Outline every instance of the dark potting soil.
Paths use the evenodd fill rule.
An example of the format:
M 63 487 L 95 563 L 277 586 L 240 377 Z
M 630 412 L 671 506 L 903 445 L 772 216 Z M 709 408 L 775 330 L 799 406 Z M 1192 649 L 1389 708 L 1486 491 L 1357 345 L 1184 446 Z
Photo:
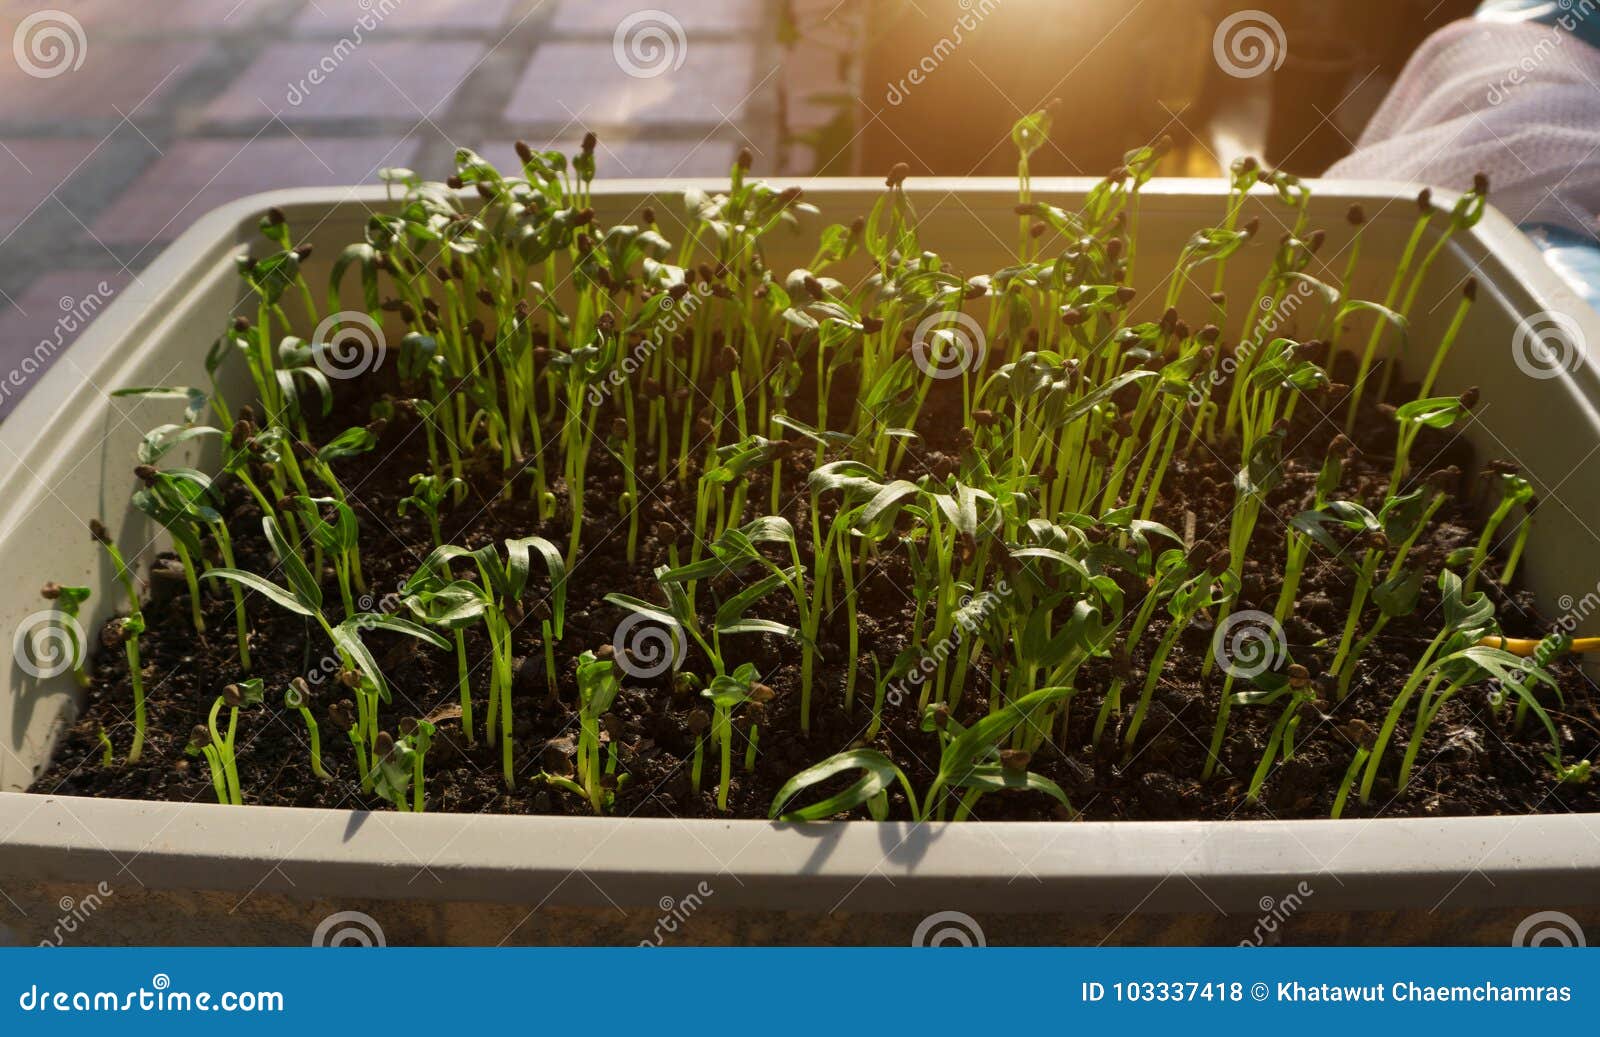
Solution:
M 1122 749 L 1124 717 L 1114 716 L 1098 747 L 1091 732 L 1112 668 L 1105 659 L 1084 666 L 1068 715 L 1030 765 L 1061 785 L 1080 817 L 1091 819 L 1189 819 L 1326 817 L 1356 746 L 1370 740 L 1418 654 L 1439 627 L 1437 575 L 1451 551 L 1476 541 L 1486 484 L 1464 438 L 1428 431 L 1413 450 L 1413 472 L 1460 466 L 1458 485 L 1410 556 L 1429 576 L 1416 612 L 1394 620 L 1364 654 L 1348 699 L 1306 706 L 1294 759 L 1275 768 L 1258 803 L 1244 796 L 1279 708 L 1234 708 L 1216 777 L 1200 780 L 1224 674 L 1201 671 L 1214 628 L 1204 616 L 1177 642 L 1131 756 Z M 33 792 L 210 803 L 215 797 L 203 760 L 186 757 L 183 748 L 224 685 L 252 675 L 265 678 L 267 704 L 242 713 L 236 758 L 246 804 L 388 809 L 382 799 L 360 793 L 352 745 L 327 717 L 327 706 L 346 695 L 330 674 L 337 662 L 319 630 L 255 594 L 247 595 L 253 669 L 239 668 L 231 597 L 206 581 L 204 634 L 196 635 L 182 581 L 155 579 L 141 643 L 150 720 L 144 756 L 136 765 L 122 761 L 132 734 L 132 690 L 121 650 L 96 650 L 86 702 Z M 506 789 L 499 749 L 482 743 L 489 648 L 479 626 L 467 632 L 480 741 L 467 745 L 453 712 L 459 702 L 455 655 L 382 630 L 367 636 L 395 694 L 379 721 L 390 732 L 404 716 L 432 717 L 440 731 L 427 757 L 427 810 L 583 815 L 588 803 L 538 778 L 568 768 L 576 733 L 575 657 L 610 643 L 625 612 L 602 601 L 609 591 L 657 601 L 652 571 L 667 561 L 669 529 L 686 552 L 694 527 L 694 485 L 642 466 L 639 557 L 626 561 L 627 522 L 617 508 L 624 473 L 598 442 L 590 463 L 581 557 L 569 581 L 565 640 L 555 648 L 559 677 L 554 693 L 547 687 L 537 621 L 516 629 L 515 744 L 518 783 Z M 754 635 L 725 641 L 730 665 L 752 661 L 777 696 L 765 707 L 753 772 L 737 762 L 727 814 L 716 810 L 717 753 L 707 750 L 701 792 L 692 792 L 688 764 L 695 742 L 687 717 L 703 700 L 674 692 L 671 676 L 624 680 L 608 734 L 622 745 L 615 813 L 622 816 L 765 818 L 777 790 L 795 773 L 861 740 L 870 719 L 874 655 L 885 668 L 905 648 L 912 628 L 911 576 L 902 551 L 884 550 L 858 585 L 859 660 L 847 659 L 844 609 L 837 607 L 823 625 L 810 735 L 801 734 L 798 716 L 799 656 L 795 642 Z M 1518 728 L 1481 683 L 1453 698 L 1429 731 L 1409 788 L 1397 793 L 1394 778 L 1415 710 L 1405 714 L 1369 806 L 1350 798 L 1345 817 L 1515 814 L 1600 810 L 1600 783 L 1561 784 L 1546 761 L 1549 734 L 1532 718 Z M 415 510 L 396 516 L 411 475 L 428 469 L 424 437 L 414 419 L 385 426 L 376 451 L 335 465 L 361 522 L 361 557 L 368 588 L 359 609 L 396 608 L 396 592 L 432 548 L 427 522 Z M 1344 411 L 1338 398 L 1325 394 L 1303 400 L 1287 438 L 1285 476 L 1255 528 L 1238 608 L 1272 611 L 1282 582 L 1286 522 L 1310 504 L 1316 476 Z M 506 484 L 497 453 L 472 465 L 467 499 L 443 515 L 444 541 L 472 548 L 536 533 L 564 546 L 569 530 L 564 489 L 556 515 L 539 523 L 526 476 Z M 1152 517 L 1202 543 L 1226 544 L 1237 443 L 1200 444 L 1174 461 Z M 1317 675 L 1331 658 L 1351 596 L 1350 572 L 1315 548 L 1286 632 L 1293 659 Z M 1567 762 L 1596 758 L 1600 745 L 1600 699 L 1572 660 L 1551 664 L 1564 701 L 1545 695 Z M 1366 401 L 1340 494 L 1378 507 L 1392 459 L 1394 423 Z M 905 472 L 952 473 L 958 459 L 959 384 L 939 383 L 925 408 Z M 873 741 L 924 790 L 938 763 L 937 736 L 921 731 L 913 695 L 885 705 L 883 726 Z M 223 488 L 240 567 L 273 571 L 254 503 L 236 483 Z M 367 418 L 379 395 L 400 388 L 385 376 L 341 383 L 333 416 L 312 429 L 319 442 Z M 784 458 L 781 499 L 809 564 L 810 518 L 804 482 L 814 454 L 802 448 Z M 1527 593 L 1481 578 L 1507 635 L 1539 637 L 1550 629 Z M 328 781 L 312 776 L 303 721 L 282 705 L 282 692 L 297 675 L 312 678 Z M 990 793 L 974 811 L 982 819 L 1060 819 L 1070 816 L 1042 793 Z M 986 652 L 969 676 L 958 719 L 970 723 L 987 711 L 992 662 Z M 769 467 L 752 476 L 746 519 L 764 512 L 770 499 Z M 1140 678 L 1166 621 L 1159 608 L 1132 661 Z M 844 708 L 843 691 L 849 666 L 859 666 L 854 709 Z M 331 571 L 324 574 L 330 619 L 338 621 L 338 596 Z M 706 660 L 691 647 L 683 669 L 709 673 Z M 116 763 L 102 765 L 102 728 L 116 746 Z M 843 378 L 833 388 L 845 413 L 854 388 Z M 909 816 L 899 788 L 891 791 L 891 817 Z M 759 614 L 792 621 L 770 600 Z M 736 721 L 739 756 L 747 739 L 746 722 Z M 713 594 L 696 599 L 709 617 Z

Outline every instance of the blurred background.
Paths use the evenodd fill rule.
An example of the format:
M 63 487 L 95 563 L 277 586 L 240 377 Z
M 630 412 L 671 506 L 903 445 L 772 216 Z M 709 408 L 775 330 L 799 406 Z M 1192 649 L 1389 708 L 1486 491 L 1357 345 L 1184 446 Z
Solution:
M 0 55 L 0 371 L 0 418 L 108 302 L 197 217 L 232 198 L 279 187 L 372 183 L 382 166 L 408 166 L 431 178 L 447 174 L 455 147 L 470 147 L 509 167 L 514 140 L 572 149 L 587 129 L 598 133 L 601 177 L 721 176 L 742 147 L 763 176 L 879 174 L 903 160 L 919 175 L 1014 175 L 1009 129 L 1018 116 L 1055 102 L 1055 132 L 1034 173 L 1102 176 L 1127 150 L 1167 134 L 1176 142 L 1163 173 L 1210 177 L 1243 153 L 1312 176 L 1347 152 L 1415 47 L 1431 31 L 1472 11 L 1472 0 L 1253 0 L 1255 7 L 1211 0 L 644 0 L 486 0 L 0 0 L 0 28 L 13 47 Z

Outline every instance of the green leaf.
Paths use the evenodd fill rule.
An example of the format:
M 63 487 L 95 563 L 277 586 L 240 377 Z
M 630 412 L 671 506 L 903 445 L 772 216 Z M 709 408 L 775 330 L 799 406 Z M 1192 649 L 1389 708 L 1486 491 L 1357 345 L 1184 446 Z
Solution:
M 1475 645 L 1451 654 L 1438 662 L 1435 666 L 1450 673 L 1455 682 L 1466 683 L 1491 677 L 1499 680 L 1503 688 L 1515 695 L 1537 716 L 1551 738 L 1553 747 L 1559 752 L 1561 739 L 1556 727 L 1534 692 L 1534 685 L 1542 683 L 1556 689 L 1556 682 L 1541 666 L 1528 666 L 1528 661 L 1501 649 L 1482 645 Z M 1479 672 L 1475 676 L 1463 672 L 1463 663 Z
M 323 600 L 321 588 L 297 553 L 289 546 L 273 516 L 263 516 L 262 524 L 265 535 L 281 567 L 291 588 L 307 610 L 306 614 L 310 615 L 320 611 Z
M 358 549 L 359 525 L 353 510 L 343 502 L 333 498 L 316 498 L 302 496 L 295 498 L 302 520 L 314 542 L 323 550 L 335 555 L 343 555 Z M 329 522 L 323 518 L 321 509 L 326 507 L 334 511 L 334 522 Z
M 146 464 L 155 464 L 166 454 L 179 445 L 201 437 L 222 435 L 220 430 L 209 426 L 201 426 L 166 424 L 146 433 L 137 449 L 137 457 L 140 462 Z
M 1310 275 L 1297 271 L 1290 271 L 1280 275 L 1279 280 L 1295 282 L 1306 285 L 1308 289 L 1313 290 L 1322 296 L 1325 302 L 1332 307 L 1338 305 L 1341 295 L 1340 290 Z
M 473 583 L 458 580 L 441 587 L 424 586 L 417 584 L 415 575 L 412 581 L 408 581 L 407 590 L 414 591 L 403 600 L 407 608 L 430 623 L 449 629 L 462 629 L 482 620 L 491 604 L 486 590 Z
M 701 692 L 702 697 L 709 699 L 713 705 L 721 709 L 730 711 L 750 700 L 753 686 L 759 675 L 752 664 L 747 663 L 740 666 L 734 675 L 721 674 L 713 677 L 710 686 Z
M 597 719 L 609 710 L 621 687 L 617 664 L 611 659 L 600 659 L 591 651 L 586 651 L 578 658 L 577 677 L 581 711 L 590 719 Z
M 287 590 L 253 573 L 237 569 L 220 567 L 208 570 L 203 575 L 207 578 L 220 579 L 240 584 L 265 596 L 287 610 L 308 617 L 316 615 L 316 611 L 302 603 L 298 597 Z
M 1457 396 L 1427 398 L 1411 401 L 1396 409 L 1395 418 L 1398 422 L 1415 424 L 1437 429 L 1449 428 L 1469 415 L 1470 411 Z
M 361 628 L 357 624 L 354 617 L 350 617 L 332 629 L 332 635 L 336 646 L 346 654 L 357 669 L 374 683 L 383 702 L 391 701 L 391 694 L 386 681 L 375 659 L 365 645 L 361 637 Z
M 1087 582 L 1091 575 L 1083 561 L 1064 551 L 1040 547 L 1028 547 L 1010 551 L 1011 557 L 1020 559 L 1039 558 L 1055 562 L 1062 565 L 1072 572 L 1080 576 Z
M 536 550 L 544 562 L 551 584 L 554 601 L 553 615 L 554 621 L 552 633 L 557 640 L 561 639 L 567 587 L 567 568 L 561 552 L 547 539 L 535 535 L 521 539 L 504 541 L 507 554 L 507 597 L 511 600 L 520 600 L 525 592 L 531 568 L 529 549 Z
M 1409 493 L 1386 500 L 1378 513 L 1378 517 L 1387 538 L 1392 542 L 1398 544 L 1408 540 L 1428 513 L 1427 509 L 1434 492 L 1428 487 L 1422 487 Z
M 881 488 L 869 502 L 862 508 L 858 518 L 859 525 L 865 529 L 875 529 L 881 516 L 898 511 L 897 506 L 908 497 L 920 492 L 920 488 L 914 483 L 904 480 L 895 480 Z
M 1239 493 L 1260 497 L 1270 493 L 1283 479 L 1283 448 L 1286 432 L 1277 429 L 1259 437 L 1251 447 L 1245 464 L 1235 476 L 1234 484 Z
M 1158 372 L 1146 369 L 1136 369 L 1122 374 L 1080 398 L 1064 410 L 1057 422 L 1062 425 L 1070 423 L 1086 415 L 1125 387 L 1143 379 L 1157 376 Z
M 1452 631 L 1460 641 L 1472 643 L 1493 632 L 1495 624 L 1493 603 L 1483 591 L 1466 594 L 1461 578 L 1448 569 L 1441 572 L 1438 583 L 1441 593 L 1446 628 Z
M 736 594 L 720 604 L 716 614 L 716 622 L 719 630 L 723 629 L 725 625 L 743 618 L 745 613 L 750 607 L 773 591 L 796 579 L 798 575 L 792 566 L 778 572 L 772 573 L 762 579 L 744 587 Z
M 725 623 L 719 623 L 716 628 L 719 635 L 748 634 L 767 634 L 803 640 L 801 632 L 795 627 L 775 621 L 755 618 L 745 618 Z
M 1322 509 L 1300 512 L 1291 521 L 1292 527 L 1335 555 L 1341 555 L 1345 548 L 1329 533 L 1328 526 L 1342 526 L 1351 531 L 1381 532 L 1382 526 L 1375 515 L 1363 506 L 1350 501 L 1330 501 Z
M 57 589 L 57 595 L 55 599 L 55 607 L 69 616 L 77 616 L 81 605 L 91 596 L 90 588 L 82 586 L 70 586 L 60 585 Z
M 370 314 L 375 314 L 379 310 L 380 304 L 377 276 L 377 251 L 368 243 L 355 243 L 346 247 L 335 260 L 330 272 L 329 287 L 329 309 L 336 312 L 344 310 L 340 300 L 340 286 L 347 271 L 352 265 L 359 264 L 362 285 L 364 309 Z
M 1371 593 L 1372 600 L 1384 614 L 1393 617 L 1405 616 L 1416 610 L 1425 573 L 1421 569 L 1405 568 L 1399 573 L 1374 587 Z
M 1039 110 L 1024 116 L 1015 122 L 1012 128 L 1012 140 L 1024 160 L 1040 148 L 1047 140 L 1052 124 L 1051 113 L 1047 110 Z
M 883 753 L 874 749 L 860 748 L 839 753 L 796 774 L 779 789 L 769 810 L 769 818 L 792 822 L 817 821 L 866 805 L 875 819 L 882 820 L 887 816 L 886 790 L 898 779 L 914 803 L 909 782 L 897 766 Z M 845 790 L 809 805 L 785 812 L 785 808 L 798 794 L 839 774 L 856 770 L 863 772 L 858 780 Z
M 1293 690 L 1286 674 L 1268 670 L 1256 675 L 1250 680 L 1255 689 L 1233 693 L 1232 698 L 1234 704 L 1247 707 L 1269 705 L 1275 702 Z
M 244 706 L 259 705 L 264 699 L 264 682 L 262 678 L 256 677 L 239 681 L 237 685 L 240 691 Z
M 366 427 L 353 427 L 347 429 L 321 447 L 317 452 L 318 459 L 324 463 L 361 455 L 374 449 L 377 444 L 377 437 Z
M 415 772 L 414 762 L 417 752 L 406 738 L 394 740 L 391 751 L 376 762 L 372 775 L 374 790 L 385 799 L 397 805 L 405 800 Z
M 973 768 L 957 787 L 987 792 L 1019 789 L 1044 793 L 1071 810 L 1070 800 L 1057 783 L 1047 777 L 1031 771 L 1010 771 L 998 764 L 986 764 Z
M 1342 324 L 1347 317 L 1354 313 L 1366 311 L 1375 313 L 1381 319 L 1395 328 L 1400 337 L 1400 343 L 1396 355 L 1402 355 L 1406 352 L 1405 345 L 1409 336 L 1409 323 L 1405 316 L 1376 302 L 1352 299 L 1340 306 L 1335 317 L 1336 324 Z
M 195 422 L 204 411 L 209 399 L 206 391 L 193 387 L 129 387 L 112 391 L 110 395 L 115 398 L 134 397 L 147 397 L 155 399 L 177 399 L 185 401 L 184 423 L 189 424 Z
M 946 786 L 958 786 L 982 757 L 992 751 L 998 743 L 1020 725 L 1030 723 L 1035 713 L 1075 694 L 1077 689 L 1071 686 L 1057 686 L 1035 690 L 1003 708 L 989 714 L 948 742 L 941 756 L 939 771 L 940 783 Z
M 357 613 L 349 619 L 361 630 L 380 629 L 403 634 L 429 643 L 440 649 L 447 650 L 452 647 L 451 642 L 439 634 L 411 621 L 398 616 L 380 613 Z
M 268 305 L 277 303 L 299 274 L 299 254 L 291 250 L 286 250 L 255 261 L 240 258 L 240 268 L 247 280 Z

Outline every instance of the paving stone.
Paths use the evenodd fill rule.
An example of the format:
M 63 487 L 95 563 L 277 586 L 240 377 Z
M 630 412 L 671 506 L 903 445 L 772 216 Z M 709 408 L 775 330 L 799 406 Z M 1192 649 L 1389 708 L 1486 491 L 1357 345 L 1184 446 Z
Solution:
M 40 276 L 8 306 L 1 297 L 0 304 L 6 307 L 0 314 L 0 418 L 9 414 L 16 402 L 47 370 L 129 281 L 131 276 L 116 268 L 55 271 Z
M 0 193 L 0 238 L 11 235 L 96 148 L 98 138 L 32 138 L 0 140 L 0 182 L 5 185 Z
M 484 45 L 468 42 L 377 41 L 342 49 L 338 41 L 299 41 L 269 45 L 226 91 L 204 109 L 206 120 L 258 122 L 274 112 L 291 124 L 319 118 L 387 118 L 420 120 L 425 112 L 438 119 L 454 93 L 485 53 Z
M 760 21 L 760 4 L 749 0 L 651 0 L 648 6 L 638 0 L 561 0 L 551 26 L 557 33 L 612 34 L 624 20 L 642 11 L 661 11 L 671 16 L 685 32 L 703 31 L 737 33 L 754 29 Z M 640 19 L 637 24 L 643 28 L 652 19 Z
M 29 54 L 33 75 L 10 55 L 0 52 L 0 120 L 15 123 L 29 123 L 120 119 L 119 111 L 138 121 L 141 111 L 150 109 L 181 80 L 186 69 L 194 65 L 211 45 L 202 39 L 151 43 L 93 44 L 73 51 L 77 44 L 63 43 L 60 50 Z
M 346 34 L 359 27 L 362 32 L 382 35 L 385 31 L 404 32 L 438 28 L 491 30 L 503 25 L 517 0 L 316 0 L 304 8 L 291 24 L 297 32 L 327 32 Z
M 374 183 L 376 166 L 408 165 L 417 153 L 417 141 L 409 139 L 399 143 L 378 138 L 331 139 L 280 137 L 261 137 L 249 142 L 232 139 L 188 139 L 171 146 L 91 227 L 101 241 L 141 245 L 174 237 L 198 217 L 228 201 L 254 193 L 281 188 Z
M 420 142 L 435 135 L 426 125 L 391 150 L 399 134 L 430 110 L 442 133 L 490 140 L 479 149 L 505 169 L 517 166 L 509 139 L 520 130 L 539 145 L 561 126 L 559 146 L 570 154 L 588 125 L 600 131 L 599 174 L 612 178 L 724 177 L 741 140 L 736 125 L 767 141 L 744 122 L 768 114 L 779 77 L 768 63 L 774 14 L 760 0 L 484 0 L 0 0 L 0 239 L 15 233 L 31 212 L 67 234 L 63 252 L 39 269 L 0 247 L 0 285 L 22 305 L 13 308 L 0 293 L 0 418 L 12 408 L 17 393 L 4 385 L 5 374 L 47 340 L 43 359 L 52 360 L 82 329 L 64 330 L 62 298 L 72 307 L 103 280 L 120 291 L 127 281 L 95 239 L 144 258 L 214 207 L 241 196 L 283 187 L 370 183 L 378 165 L 438 166 Z M 70 13 L 70 20 L 35 19 L 35 30 L 64 27 L 65 64 L 55 76 L 32 76 L 2 48 L 25 19 L 45 9 Z M 834 0 L 794 0 L 809 24 L 832 10 L 826 38 L 850 42 L 855 6 Z M 786 73 L 791 91 L 826 92 L 835 66 L 810 50 L 798 56 L 811 64 Z M 287 20 L 288 33 L 262 41 L 247 35 L 263 24 Z M 485 107 L 457 129 L 444 116 L 464 103 Z M 501 37 L 527 13 L 535 32 L 501 44 Z M 49 196 L 53 189 L 75 213 L 97 214 L 81 229 Z M 306 143 L 273 124 L 254 142 L 247 137 L 278 113 Z M 223 56 L 246 39 L 254 58 L 228 65 Z M 121 110 L 134 120 L 95 151 Z M 179 88 L 186 92 L 176 125 L 163 121 Z M 48 73 L 63 55 L 45 48 L 33 58 Z M 771 176 L 779 158 L 757 153 L 756 172 Z M 650 10 L 668 12 L 668 21 L 629 17 Z M 626 21 L 631 28 L 618 49 L 613 38 Z M 63 259 L 87 270 L 47 269 Z M 57 187 L 89 155 L 64 192 Z M 497 44 L 485 75 L 473 75 Z M 360 28 L 360 45 L 340 46 Z M 470 76 L 472 93 L 458 92 Z
M 505 117 L 513 123 L 559 125 L 570 120 L 574 125 L 625 126 L 644 124 L 692 124 L 715 125 L 725 118 L 736 119 L 767 70 L 756 75 L 754 46 L 738 43 L 691 43 L 682 49 L 654 52 L 657 63 L 629 65 L 634 74 L 625 69 L 626 56 L 620 62 L 611 45 L 602 43 L 559 42 L 540 45 L 505 107 Z
M 36 31 L 53 24 L 70 28 L 70 24 L 57 16 L 67 14 L 82 27 L 91 46 L 100 35 L 110 38 L 149 37 L 171 32 L 215 32 L 247 29 L 256 24 L 277 4 L 271 0 L 115 0 L 57 0 L 54 4 L 41 0 L 0 0 L 0 28 L 8 41 L 22 20 L 43 10 L 52 12 L 52 17 L 35 20 Z M 132 3 L 138 3 L 137 17 L 130 17 Z M 317 0 L 325 5 L 330 0 Z

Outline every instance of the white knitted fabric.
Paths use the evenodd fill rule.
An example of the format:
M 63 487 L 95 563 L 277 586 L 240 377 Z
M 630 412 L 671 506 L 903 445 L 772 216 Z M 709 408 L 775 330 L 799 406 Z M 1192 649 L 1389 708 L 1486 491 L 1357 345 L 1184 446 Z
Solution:
M 1600 205 L 1600 51 L 1554 26 L 1464 19 L 1450 24 L 1430 36 L 1407 63 L 1403 73 L 1363 133 L 1355 151 L 1326 171 L 1327 177 L 1413 180 L 1457 190 L 1469 188 L 1475 172 L 1486 172 L 1491 180 L 1491 202 L 1517 224 L 1547 223 L 1595 236 Z

